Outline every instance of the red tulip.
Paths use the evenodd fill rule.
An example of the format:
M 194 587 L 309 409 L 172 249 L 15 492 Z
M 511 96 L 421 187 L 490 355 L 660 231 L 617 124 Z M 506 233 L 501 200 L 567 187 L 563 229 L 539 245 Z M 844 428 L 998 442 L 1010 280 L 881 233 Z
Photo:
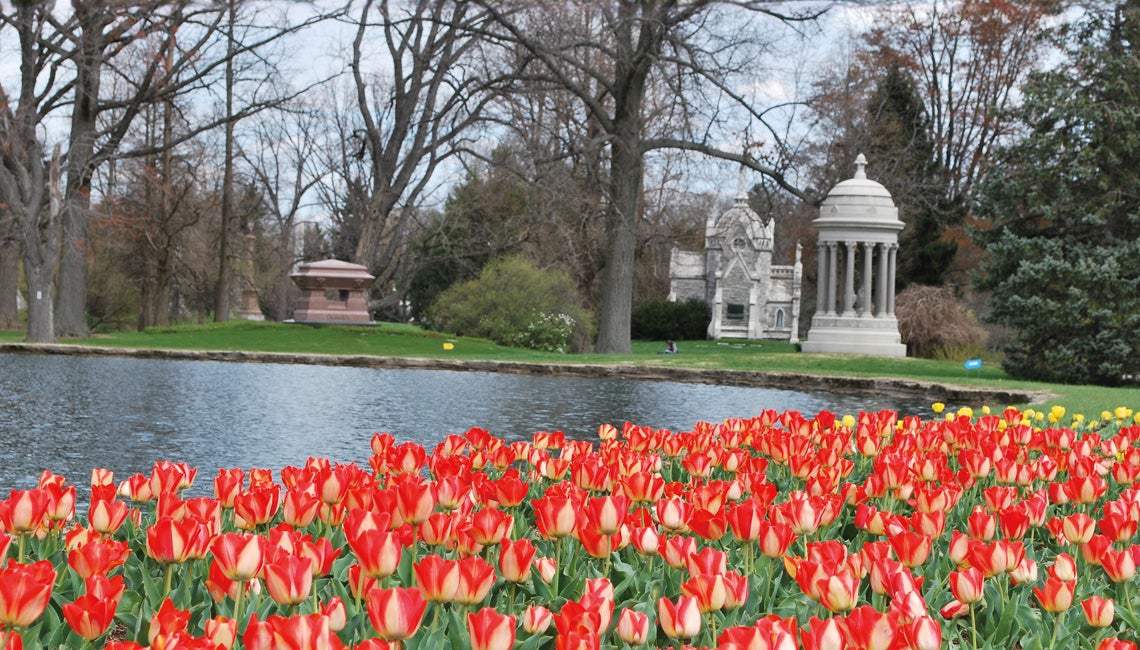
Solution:
M 1137 568 L 1132 554 L 1128 550 L 1118 551 L 1109 547 L 1100 555 L 1100 563 L 1108 578 L 1114 583 L 1129 582 L 1136 574 Z M 1068 579 L 1075 579 L 1075 573 Z
M 295 528 L 304 528 L 311 524 L 318 516 L 322 502 L 318 497 L 311 493 L 301 489 L 290 489 L 285 492 L 282 511 L 284 521 Z
M 902 533 L 890 536 L 888 540 L 900 562 L 908 568 L 914 568 L 923 565 L 929 557 L 931 550 L 932 542 L 930 537 L 920 534 L 907 531 Z
M 238 582 L 246 582 L 257 576 L 261 571 L 265 561 L 265 556 L 268 549 L 268 539 L 259 535 L 236 533 L 224 533 L 217 537 L 212 546 L 214 561 L 218 566 L 221 573 L 231 580 Z
M 409 473 L 394 476 L 391 484 L 395 492 L 397 511 L 405 522 L 413 524 L 419 524 L 425 521 L 432 513 L 435 507 L 435 500 L 430 484 L 418 475 Z
M 183 563 L 190 559 L 202 558 L 206 555 L 210 540 L 210 532 L 206 524 L 196 517 L 190 517 L 177 521 L 168 516 L 159 518 L 157 522 L 146 529 L 146 545 L 147 555 L 158 562 L 165 564 Z
M 271 598 L 279 605 L 296 605 L 307 600 L 311 592 L 313 580 L 312 568 L 312 558 L 282 554 L 273 561 L 264 565 L 264 582 Z
M 516 635 L 515 631 L 516 617 L 512 615 L 504 615 L 490 607 L 485 607 L 477 613 L 469 613 L 467 625 L 471 650 L 510 650 L 514 643 Z
M 696 598 L 698 609 L 702 614 L 723 609 L 727 598 L 727 589 L 722 574 L 702 574 L 694 577 L 681 585 L 681 590 L 684 595 Z
M 857 604 L 860 579 L 855 575 L 847 571 L 843 571 L 826 577 L 818 581 L 819 603 L 828 610 L 834 612 L 843 612 L 853 610 Z
M 206 621 L 204 625 L 204 638 L 207 639 L 213 648 L 217 648 L 228 649 L 233 647 L 237 639 L 238 628 L 236 620 L 228 619 L 221 617 L 216 617 Z
M 30 564 L 21 564 L 14 562 L 9 562 L 6 568 L 0 569 L 0 623 L 10 627 L 27 627 L 36 621 L 43 613 L 49 602 L 56 574 L 51 562 L 46 559 Z
M 759 546 L 762 554 L 766 557 L 774 559 L 783 557 L 796 537 L 791 526 L 785 523 L 766 521 L 761 523 L 760 528 Z
M 617 627 L 617 636 L 625 643 L 632 645 L 640 645 L 646 642 L 649 629 L 649 622 L 647 614 L 628 608 L 624 608 L 619 617 Z
M 129 509 L 125 503 L 114 500 L 98 500 L 92 502 L 88 512 L 88 520 L 92 528 L 103 535 L 113 535 L 119 529 L 126 519 Z
M 844 638 L 845 632 L 844 619 L 834 617 L 826 619 L 820 619 L 813 616 L 810 620 L 807 628 L 802 631 L 803 646 L 804 650 L 828 650 L 848 647 Z
M 459 586 L 459 570 L 457 561 L 446 559 L 438 555 L 431 554 L 426 556 L 413 565 L 416 584 L 419 588 L 428 602 L 450 602 L 454 600 Z
M 218 474 L 214 479 L 214 497 L 221 503 L 223 508 L 232 510 L 235 497 L 242 490 L 244 483 L 244 472 L 239 468 L 233 468 L 231 469 L 219 469 Z
M 936 620 L 929 616 L 923 615 L 902 626 L 901 630 L 909 648 L 916 650 L 938 650 L 942 643 L 942 627 Z
M 22 535 L 36 531 L 47 522 L 49 501 L 48 495 L 43 489 L 33 489 L 29 490 L 12 490 L 8 499 L 0 502 L 0 528 L 17 535 Z
M 238 493 L 234 500 L 234 507 L 235 525 L 239 528 L 246 530 L 253 530 L 256 526 L 268 524 L 276 514 L 280 506 L 281 494 L 280 486 L 274 485 L 269 487 L 258 487 Z
M 681 596 L 675 603 L 666 597 L 660 597 L 658 601 L 658 621 L 666 635 L 671 638 L 687 640 L 693 638 L 701 631 L 701 614 L 695 597 L 689 596 Z
M 528 494 L 530 485 L 521 479 L 517 470 L 512 468 L 498 480 L 494 481 L 495 497 L 501 506 L 512 508 L 521 504 Z
M 966 605 L 980 601 L 984 596 L 984 575 L 979 569 L 972 567 L 967 569 L 953 572 L 949 574 L 949 581 L 951 590 L 956 600 Z
M 583 513 L 586 519 L 599 534 L 613 534 L 620 530 L 628 514 L 629 506 L 629 499 L 621 495 L 611 495 L 600 497 L 591 497 L 586 501 Z
M 331 630 L 328 618 L 319 614 L 287 617 L 274 615 L 269 617 L 263 622 L 259 622 L 256 615 L 252 616 L 242 638 L 244 649 L 249 650 L 324 650 L 338 647 L 339 641 Z
M 1056 556 L 1053 563 L 1048 569 L 1050 576 L 1066 582 L 1077 580 L 1077 569 L 1075 561 L 1068 553 L 1061 553 Z
M 1091 626 L 1099 628 L 1107 627 L 1112 624 L 1114 617 L 1114 600 L 1097 596 L 1092 596 L 1081 602 L 1082 608 L 1086 619 Z
M 488 594 L 495 581 L 494 567 L 489 563 L 479 557 L 471 556 L 458 561 L 459 585 L 456 594 L 455 601 L 467 605 L 473 605 L 482 602 Z
M 540 634 L 546 631 L 549 627 L 553 619 L 553 615 L 551 611 L 545 607 L 532 605 L 527 607 L 524 612 L 523 621 L 523 628 L 530 634 Z
M 373 589 L 368 592 L 366 606 L 369 619 L 380 637 L 388 641 L 397 641 L 409 638 L 415 634 L 421 622 L 427 603 L 418 589 L 394 587 L 389 589 Z
M 520 583 L 525 582 L 529 577 L 536 552 L 534 545 L 529 539 L 514 541 L 505 538 L 501 543 L 501 548 L 499 558 L 500 573 L 507 582 Z
M 1052 613 L 1059 613 L 1067 610 L 1071 607 L 1074 597 L 1075 581 L 1063 581 L 1055 577 L 1050 577 L 1045 580 L 1043 587 L 1034 587 L 1034 593 L 1043 609 Z
M 513 517 L 496 508 L 485 508 L 478 511 L 471 516 L 471 522 L 470 533 L 477 543 L 482 545 L 495 544 L 510 538 L 513 525 Z
M 996 515 L 985 511 L 981 506 L 976 506 L 972 513 L 967 517 L 967 532 L 970 537 L 976 540 L 987 541 L 993 539 L 996 533 L 997 520 Z
M 540 535 L 547 539 L 559 539 L 570 536 L 578 525 L 578 515 L 569 498 L 561 496 L 548 495 L 531 502 L 535 509 L 535 527 Z
M 1086 514 L 1078 512 L 1062 518 L 1062 533 L 1064 537 L 1069 543 L 1076 544 L 1088 542 L 1095 533 L 1095 521 Z
M 374 578 L 381 579 L 393 574 L 399 564 L 402 548 L 396 535 L 392 531 L 375 529 L 364 529 L 348 537 L 348 543 L 358 560 L 359 565 L 367 576 Z
M 92 575 L 99 574 L 106 574 L 111 570 L 124 564 L 130 552 L 127 542 L 119 542 L 108 539 L 106 540 L 94 540 L 78 546 L 68 553 L 68 565 L 81 577 L 85 579 Z M 0 553 L 1 559 L 4 553 Z
M 73 603 L 67 603 L 62 606 L 62 613 L 70 628 L 79 636 L 87 640 L 93 640 L 103 634 L 109 627 L 118 605 L 118 600 L 104 599 L 89 594 L 78 597 Z
M 187 630 L 191 612 L 177 609 L 170 598 L 165 598 L 157 611 L 152 614 L 148 631 L 148 643 L 153 646 L 157 638 L 170 636 Z
M 658 519 L 663 529 L 673 533 L 685 533 L 689 531 L 689 522 L 693 513 L 693 506 L 681 498 L 675 496 L 661 499 L 657 502 L 655 508 Z

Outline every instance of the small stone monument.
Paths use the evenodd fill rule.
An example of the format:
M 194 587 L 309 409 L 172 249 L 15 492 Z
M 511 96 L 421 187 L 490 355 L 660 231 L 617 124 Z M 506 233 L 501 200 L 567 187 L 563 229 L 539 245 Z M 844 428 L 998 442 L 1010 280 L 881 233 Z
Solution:
M 364 266 L 332 259 L 303 264 L 290 276 L 302 292 L 294 312 L 293 321 L 301 323 L 328 324 L 356 324 L 373 322 L 367 307 L 367 292 L 375 279 Z
M 856 160 L 857 170 L 854 177 L 836 185 L 822 203 L 819 217 L 812 222 L 819 233 L 817 306 L 806 341 L 802 345 L 802 351 L 812 353 L 844 353 L 891 357 L 906 357 L 906 347 L 902 342 L 894 312 L 898 234 L 904 227 L 890 193 L 879 183 L 868 179 L 865 172 L 866 160 L 861 153 Z

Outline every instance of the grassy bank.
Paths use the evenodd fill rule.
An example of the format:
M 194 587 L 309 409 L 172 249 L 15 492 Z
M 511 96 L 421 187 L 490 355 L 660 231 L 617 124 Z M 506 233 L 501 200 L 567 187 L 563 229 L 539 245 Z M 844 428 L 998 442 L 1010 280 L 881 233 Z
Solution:
M 680 341 L 678 355 L 659 354 L 665 343 L 634 341 L 631 355 L 563 355 L 499 346 L 484 340 L 448 336 L 407 325 L 383 324 L 373 327 L 314 327 L 290 324 L 237 321 L 228 323 L 150 329 L 145 332 L 118 332 L 80 341 L 63 341 L 110 347 L 191 350 L 225 350 L 481 360 L 606 364 L 635 364 L 676 367 L 784 372 L 865 377 L 892 377 L 969 386 L 1051 391 L 1060 397 L 1054 401 L 1030 406 L 1047 408 L 1062 403 L 1070 413 L 1083 413 L 1090 419 L 1099 419 L 1101 412 L 1125 405 L 1140 412 L 1140 389 L 1060 385 L 1012 380 L 1000 368 L 987 366 L 967 373 L 961 362 L 920 359 L 894 359 L 840 355 L 814 355 L 797 353 L 793 345 L 771 342 Z M 0 332 L 0 342 L 17 342 L 23 340 L 23 332 Z M 989 404 L 993 408 L 1005 408 L 1006 404 Z

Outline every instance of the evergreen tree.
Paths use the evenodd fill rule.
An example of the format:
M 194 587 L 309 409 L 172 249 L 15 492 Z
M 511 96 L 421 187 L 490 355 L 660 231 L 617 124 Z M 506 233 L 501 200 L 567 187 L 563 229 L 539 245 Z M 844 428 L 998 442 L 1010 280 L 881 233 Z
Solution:
M 867 124 L 869 141 L 863 151 L 882 174 L 877 177 L 892 193 L 900 207 L 900 217 L 907 226 L 901 234 L 897 269 L 899 290 L 910 284 L 941 285 L 957 250 L 956 243 L 941 239 L 945 227 L 960 218 L 961 210 L 946 210 L 941 198 L 945 193 L 939 183 L 933 148 L 929 138 L 924 106 L 910 78 L 895 64 L 878 81 L 867 102 Z
M 977 235 L 989 255 L 978 279 L 978 287 L 993 292 L 992 320 L 1013 330 L 1003 365 L 1013 376 L 1051 381 L 1113 385 L 1135 380 L 1140 372 L 1140 236 L 1140 58 L 1140 3 L 1133 0 L 1108 11 L 1095 11 L 1067 37 L 1067 63 L 1031 78 L 1024 91 L 1025 100 L 1019 116 L 1028 133 L 1021 141 L 1000 151 L 979 195 L 979 212 L 993 220 L 994 229 Z

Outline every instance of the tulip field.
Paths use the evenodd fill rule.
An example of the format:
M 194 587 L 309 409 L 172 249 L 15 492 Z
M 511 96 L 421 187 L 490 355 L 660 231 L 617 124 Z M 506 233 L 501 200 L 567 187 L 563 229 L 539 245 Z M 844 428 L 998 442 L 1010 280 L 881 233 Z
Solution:
M 372 451 L 367 466 L 313 457 L 303 467 L 223 469 L 208 477 L 179 462 L 158 461 L 148 475 L 117 477 L 96 467 L 81 485 L 45 470 L 36 489 L 14 490 L 0 504 L 0 650 L 31 648 L 280 649 L 581 650 L 637 647 L 763 649 L 1137 648 L 1139 617 L 1140 425 L 1126 407 L 1092 422 L 1061 409 L 945 412 L 937 405 L 928 419 L 882 411 L 843 416 L 770 411 L 678 432 L 631 424 L 601 426 L 594 441 L 568 440 L 561 432 L 538 432 L 526 441 L 507 442 L 482 429 L 447 436 L 434 450 L 380 433 L 360 443 Z M 212 482 L 212 497 L 186 496 L 203 482 Z

